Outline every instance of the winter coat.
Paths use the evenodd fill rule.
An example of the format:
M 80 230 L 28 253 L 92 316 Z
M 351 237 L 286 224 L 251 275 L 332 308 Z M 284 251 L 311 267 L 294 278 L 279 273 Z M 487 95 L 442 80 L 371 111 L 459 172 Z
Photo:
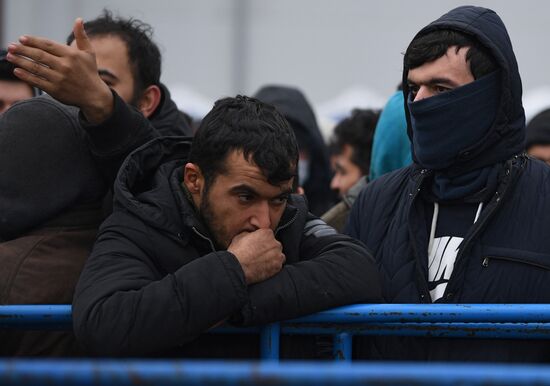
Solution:
M 169 91 L 163 84 L 160 84 L 161 92 L 161 100 L 159 105 L 152 115 L 148 118 L 153 127 L 158 131 L 161 136 L 192 136 L 193 134 L 192 128 L 187 120 L 188 118 L 185 113 L 179 111 L 175 103 L 171 98 Z
M 81 269 L 90 252 L 100 224 L 103 219 L 102 202 L 123 160 L 132 150 L 159 134 L 136 109 L 130 108 L 114 93 L 114 113 L 101 125 L 91 125 L 80 117 L 78 109 L 58 102 L 48 96 L 33 98 L 17 104 L 0 116 L 0 222 L 0 304 L 70 304 Z M 14 355 L 69 356 L 81 353 L 72 332 L 51 332 L 9 331 L 7 337 L 1 337 L 0 355 Z
M 74 331 L 87 350 L 102 355 L 165 355 L 227 357 L 254 357 L 259 347 L 253 344 L 250 337 L 207 336 L 193 342 L 199 335 L 225 320 L 244 326 L 291 318 L 350 303 L 379 300 L 379 283 L 373 260 L 360 243 L 336 232 L 320 220 L 309 214 L 302 196 L 291 197 L 276 232 L 276 237 L 282 244 L 287 263 L 280 273 L 262 282 L 247 286 L 242 269 L 234 255 L 224 250 L 216 250 L 207 231 L 200 221 L 181 187 L 183 170 L 191 144 L 190 140 L 171 138 L 156 139 L 135 152 L 125 161 L 116 180 L 114 212 L 102 225 L 97 241 L 79 280 L 73 303 Z
M 345 226 L 347 222 L 351 208 L 360 192 L 362 191 L 367 184 L 367 177 L 361 177 L 344 195 L 341 201 L 321 216 L 321 219 L 334 228 L 339 232 L 343 232 Z
M 490 190 L 478 220 L 468 231 L 461 244 L 448 285 L 440 302 L 449 303 L 550 303 L 550 239 L 547 234 L 550 227 L 550 199 L 550 167 L 519 154 L 501 163 L 502 157 L 523 147 L 523 138 L 525 133 L 523 109 L 521 103 L 521 83 L 510 41 L 501 20 L 492 11 L 475 7 L 459 7 L 426 27 L 421 33 L 437 28 L 457 29 L 476 35 L 480 42 L 490 48 L 498 62 L 502 76 L 502 92 L 499 115 L 484 139 L 477 144 L 477 148 L 462 152 L 455 168 L 469 170 L 477 164 L 481 167 L 492 164 L 499 165 L 498 182 L 494 190 Z M 433 172 L 413 165 L 383 176 L 370 183 L 360 195 L 350 215 L 347 233 L 364 242 L 374 255 L 382 276 L 384 299 L 391 303 L 431 303 L 428 287 L 428 247 L 430 220 L 426 214 L 427 205 L 434 205 L 422 198 L 430 189 Z M 364 346 L 360 355 L 393 359 L 503 361 L 550 361 L 550 347 L 549 342 L 532 340 L 393 338 L 376 338 L 374 347 Z

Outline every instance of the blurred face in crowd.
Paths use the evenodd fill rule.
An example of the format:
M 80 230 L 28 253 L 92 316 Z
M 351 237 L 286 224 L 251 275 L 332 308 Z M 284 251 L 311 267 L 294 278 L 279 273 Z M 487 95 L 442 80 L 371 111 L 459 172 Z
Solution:
M 9 80 L 0 80 L 0 114 L 5 112 L 12 105 L 17 102 L 31 98 L 34 96 L 33 91 L 30 86 L 25 83 L 21 81 Z
M 550 144 L 536 144 L 538 145 L 534 145 L 530 146 L 528 150 L 527 149 L 528 154 L 535 158 L 536 158 L 545 162 L 550 165 Z
M 275 231 L 285 209 L 288 198 L 292 190 L 293 178 L 275 185 L 270 184 L 261 169 L 252 162 L 246 160 L 241 151 L 233 151 L 227 157 L 225 163 L 225 170 L 215 176 L 209 187 L 205 185 L 205 181 L 197 165 L 189 163 L 185 166 L 184 181 L 188 190 L 191 194 L 205 224 L 209 229 L 219 247 L 227 249 L 234 237 L 243 232 L 252 232 L 258 229 L 269 228 Z
M 451 46 L 443 56 L 431 62 L 428 62 L 416 68 L 409 70 L 408 75 L 408 83 L 411 94 L 414 101 L 418 101 L 453 89 L 462 86 L 475 80 L 471 72 L 469 65 L 466 60 L 466 55 L 468 51 L 469 47 L 462 47 L 456 53 L 456 46 Z
M 118 36 L 110 35 L 94 36 L 90 37 L 90 41 L 96 56 L 96 60 L 99 74 L 103 81 L 110 87 L 127 103 L 136 106 L 137 102 L 134 96 L 134 90 L 135 84 L 134 80 L 126 43 Z M 76 45 L 76 41 L 72 41 L 71 46 Z
M 332 156 L 332 162 L 335 174 L 331 181 L 331 189 L 338 190 L 340 196 L 342 196 L 362 177 L 362 173 L 359 167 L 352 162 L 353 153 L 353 149 L 351 145 L 345 144 L 342 149 L 342 153 Z

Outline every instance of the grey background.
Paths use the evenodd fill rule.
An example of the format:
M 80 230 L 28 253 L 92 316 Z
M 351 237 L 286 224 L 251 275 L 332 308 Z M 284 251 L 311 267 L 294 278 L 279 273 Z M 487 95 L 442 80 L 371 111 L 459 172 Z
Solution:
M 155 39 L 163 53 L 163 81 L 176 90 L 181 89 L 207 105 L 219 97 L 241 93 L 251 94 L 265 83 L 281 83 L 299 86 L 321 112 L 328 111 L 336 96 L 353 89 L 362 95 L 354 99 L 366 105 L 380 106 L 393 92 L 400 79 L 402 54 L 414 34 L 422 27 L 450 9 L 468 3 L 448 0 L 394 0 L 376 1 L 354 0 L 210 0 L 203 1 L 133 0 L 96 1 L 84 0 L 3 0 L 2 42 L 4 46 L 22 34 L 36 34 L 63 41 L 69 32 L 76 17 L 95 18 L 105 6 L 123 16 L 134 16 L 151 24 L 155 31 Z M 550 33 L 550 2 L 540 1 L 479 1 L 475 4 L 494 9 L 506 23 L 518 60 L 525 90 L 544 99 L 550 83 L 550 50 L 546 47 Z

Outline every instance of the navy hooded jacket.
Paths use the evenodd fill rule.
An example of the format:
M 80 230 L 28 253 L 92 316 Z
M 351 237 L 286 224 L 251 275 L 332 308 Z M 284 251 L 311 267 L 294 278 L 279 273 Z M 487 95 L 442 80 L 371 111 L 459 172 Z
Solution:
M 419 32 L 424 34 L 435 29 L 452 29 L 471 34 L 491 51 L 500 68 L 502 81 L 499 111 L 492 126 L 483 139 L 470 149 L 463 149 L 453 164 L 451 172 L 458 174 L 490 165 L 499 165 L 498 183 L 489 193 L 479 219 L 467 232 L 457 255 L 452 275 L 440 303 L 550 303 L 550 239 L 547 234 L 550 227 L 550 168 L 521 154 L 525 135 L 524 115 L 521 99 L 521 81 L 510 40 L 501 19 L 491 10 L 469 6 L 454 9 Z M 373 253 L 382 274 L 384 299 L 391 303 L 431 303 L 428 287 L 428 228 L 430 219 L 426 218 L 426 202 L 422 194 L 430 188 L 434 171 L 423 169 L 414 163 L 408 167 L 383 176 L 369 184 L 359 197 L 351 213 L 346 233 L 363 241 Z M 376 339 L 373 345 L 360 347 L 361 356 L 379 356 L 388 359 L 507 361 L 550 361 L 550 344 L 544 341 L 522 340 L 444 339 L 389 337 Z M 412 136 L 409 113 L 406 109 L 409 136 Z M 406 86 L 403 94 L 409 95 Z M 403 79 L 407 79 L 406 68 Z

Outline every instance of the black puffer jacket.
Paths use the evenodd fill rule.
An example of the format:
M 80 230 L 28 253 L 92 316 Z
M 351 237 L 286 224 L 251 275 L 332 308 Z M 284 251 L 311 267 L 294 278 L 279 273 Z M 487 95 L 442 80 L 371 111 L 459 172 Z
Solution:
M 178 110 L 177 106 L 171 98 L 169 91 L 166 86 L 160 83 L 161 93 L 161 100 L 159 105 L 153 114 L 149 118 L 152 125 L 159 133 L 162 136 L 192 136 L 193 132 L 191 127 L 184 113 Z
M 500 112 L 487 136 L 456 163 L 457 167 L 467 169 L 476 164 L 482 166 L 501 163 L 497 186 L 491 198 L 487 200 L 480 217 L 464 238 L 442 301 L 448 303 L 550 303 L 550 216 L 550 168 L 523 155 L 509 156 L 522 149 L 525 132 L 523 108 L 521 102 L 521 83 L 509 38 L 501 21 L 493 11 L 475 7 L 462 7 L 452 11 L 424 29 L 421 33 L 437 28 L 458 29 L 476 35 L 481 42 L 491 49 L 501 68 L 503 89 Z M 428 289 L 428 222 L 425 205 L 430 205 L 422 197 L 424 192 L 430 189 L 432 171 L 421 170 L 416 164 L 384 176 L 370 183 L 358 198 L 350 216 L 347 233 L 365 243 L 374 255 L 382 275 L 384 299 L 392 303 L 426 303 L 431 301 Z M 378 339 L 371 355 L 391 359 L 516 361 L 550 361 L 550 343 L 537 341 L 511 340 L 385 338 Z M 366 348 L 362 355 L 369 355 Z
M 380 296 L 378 276 L 372 259 L 361 244 L 343 235 L 338 234 L 323 222 L 309 214 L 301 195 L 291 198 L 275 235 L 282 244 L 288 262 L 280 273 L 265 281 L 247 287 L 241 267 L 234 255 L 226 251 L 214 250 L 207 232 L 197 218 L 181 187 L 182 172 L 191 144 L 190 140 L 172 137 L 156 139 L 130 155 L 121 169 L 115 184 L 115 211 L 102 226 L 96 244 L 80 278 L 73 304 L 75 334 L 89 350 L 104 355 L 126 355 L 163 354 L 174 349 L 179 355 L 194 356 L 200 352 L 203 356 L 226 357 L 253 356 L 258 346 L 250 346 L 244 338 L 238 345 L 230 343 L 232 338 L 222 336 L 208 337 L 193 345 L 184 345 L 216 324 L 229 318 L 235 323 L 242 325 L 259 324 L 304 315 L 334 306 L 363 301 L 378 301 Z

